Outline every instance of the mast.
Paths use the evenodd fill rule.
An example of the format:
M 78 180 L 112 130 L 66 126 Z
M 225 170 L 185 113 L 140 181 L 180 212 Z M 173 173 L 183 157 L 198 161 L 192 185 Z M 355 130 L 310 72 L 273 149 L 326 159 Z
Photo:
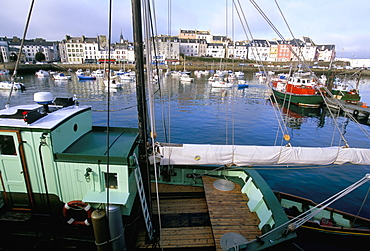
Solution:
M 136 83 L 137 102 L 138 116 L 139 138 L 139 160 L 140 170 L 143 178 L 144 190 L 146 195 L 147 203 L 149 208 L 149 212 L 152 212 L 151 198 L 150 179 L 150 175 L 148 161 L 148 150 L 147 145 L 149 137 L 148 132 L 146 96 L 145 88 L 144 67 L 143 40 L 142 33 L 141 0 L 131 0 L 132 5 L 133 23 L 133 31 L 134 45 L 135 61 Z

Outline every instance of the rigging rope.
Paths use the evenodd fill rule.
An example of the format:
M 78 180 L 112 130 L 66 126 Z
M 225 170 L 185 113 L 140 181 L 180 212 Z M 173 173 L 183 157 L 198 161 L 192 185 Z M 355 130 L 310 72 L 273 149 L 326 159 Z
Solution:
M 155 160 L 156 146 L 154 143 L 155 142 L 156 134 L 154 108 L 154 90 L 153 92 L 154 84 L 151 82 L 155 80 L 153 77 L 153 71 L 151 65 L 152 55 L 152 51 L 156 56 L 155 39 L 155 31 L 153 23 L 155 23 L 155 12 L 152 17 L 151 5 L 150 0 L 143 0 L 144 12 L 144 30 L 146 45 L 146 55 L 147 77 L 147 84 L 149 92 L 149 97 L 148 99 L 150 112 L 149 116 L 151 132 L 150 136 L 152 141 L 151 147 L 152 153 L 154 157 L 153 165 L 154 169 L 156 197 L 158 214 L 159 234 L 159 244 L 161 247 L 162 237 L 162 225 L 160 203 L 158 181 L 158 175 L 160 171 Z M 158 64 L 156 64 L 157 70 L 157 76 L 159 76 Z M 158 84 L 160 83 L 159 77 L 157 80 Z M 153 46 L 153 52 L 152 49 L 152 44 Z M 154 5 L 154 2 L 151 3 Z M 154 38 L 151 40 L 150 38 Z
M 14 88 L 14 80 L 15 82 L 18 67 L 22 53 L 23 48 L 25 39 L 26 39 L 26 36 L 30 21 L 33 8 L 35 0 L 32 0 L 29 11 L 25 27 L 19 51 L 19 54 L 16 61 L 15 68 L 13 74 L 11 78 L 12 87 L 11 87 L 10 91 L 5 107 L 7 109 L 9 108 L 11 96 Z
M 277 230 L 283 227 L 288 226 L 288 229 L 293 231 L 302 225 L 310 219 L 319 213 L 331 204 L 346 195 L 353 191 L 364 184 L 370 180 L 370 174 L 366 174 L 363 178 L 334 195 L 329 198 L 321 203 L 304 212 L 298 216 L 277 227 L 270 231 L 260 236 L 260 238 L 261 238 L 268 235 Z

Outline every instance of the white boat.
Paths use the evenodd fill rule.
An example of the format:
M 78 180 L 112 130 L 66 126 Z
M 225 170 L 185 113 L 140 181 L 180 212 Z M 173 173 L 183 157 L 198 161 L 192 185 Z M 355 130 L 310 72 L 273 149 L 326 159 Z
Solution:
M 68 75 L 64 75 L 64 73 L 58 73 L 54 75 L 53 74 L 53 79 L 56 80 L 71 80 L 72 76 Z
M 44 70 L 40 70 L 38 71 L 34 74 L 38 77 L 46 77 L 50 76 L 49 72 Z
M 101 78 L 104 77 L 104 70 L 99 69 L 94 71 L 91 73 L 91 76 L 93 76 L 97 78 Z
M 171 74 L 172 77 L 181 77 L 182 73 L 178 71 L 172 71 Z
M 214 88 L 229 88 L 233 87 L 233 83 L 221 81 L 216 80 L 218 81 L 211 82 L 211 86 Z
M 180 81 L 183 82 L 190 82 L 194 81 L 194 78 L 192 78 L 187 74 L 182 74 L 180 78 Z
M 236 77 L 240 78 L 244 77 L 244 72 L 238 71 L 234 73 Z
M 25 87 L 23 83 L 16 82 L 12 83 L 11 81 L 1 81 L 0 84 L 0 89 L 5 90 L 10 90 L 13 86 L 13 89 L 18 90 L 25 90 Z
M 78 69 L 75 73 L 76 75 L 80 75 L 84 74 L 84 71 L 82 69 Z
M 119 81 L 118 80 L 118 76 L 114 75 L 115 76 L 111 76 L 109 82 L 108 79 L 104 79 L 103 82 L 106 87 L 113 88 L 122 88 L 124 85 L 125 84 Z
M 123 74 L 119 75 L 119 76 L 122 82 L 123 81 L 132 81 L 135 79 L 131 76 L 130 75 L 130 74 L 126 72 L 127 73 Z

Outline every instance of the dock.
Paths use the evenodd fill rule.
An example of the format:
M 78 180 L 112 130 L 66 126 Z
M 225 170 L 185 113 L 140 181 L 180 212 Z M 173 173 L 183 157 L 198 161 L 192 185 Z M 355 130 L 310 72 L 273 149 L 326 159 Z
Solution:
M 370 109 L 368 106 L 364 105 L 358 105 L 349 103 L 342 100 L 340 100 L 333 98 L 326 98 L 326 104 L 328 108 L 336 110 L 339 110 L 343 112 L 346 112 L 353 115 L 356 119 L 360 119 L 368 121 L 370 113 Z
M 233 191 L 221 191 L 216 189 L 212 184 L 216 179 L 203 176 L 203 187 L 184 186 L 174 185 L 159 184 L 160 208 L 162 228 L 160 241 L 155 246 L 145 243 L 146 232 L 140 232 L 136 247 L 139 249 L 156 248 L 170 249 L 183 248 L 191 248 L 191 250 L 214 250 L 221 251 L 220 240 L 223 234 L 231 232 L 242 234 L 248 240 L 256 239 L 254 238 L 262 233 L 258 228 L 258 219 L 255 213 L 250 212 L 247 205 L 248 199 L 246 195 L 241 193 L 241 188 L 237 183 Z M 153 199 L 153 221 L 157 221 L 158 215 L 157 204 L 155 199 Z

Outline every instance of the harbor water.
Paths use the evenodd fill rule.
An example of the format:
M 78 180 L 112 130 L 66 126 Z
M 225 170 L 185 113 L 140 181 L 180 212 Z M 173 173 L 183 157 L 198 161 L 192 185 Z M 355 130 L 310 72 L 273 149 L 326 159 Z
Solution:
M 290 143 L 294 146 L 316 147 L 343 146 L 337 126 L 342 130 L 350 147 L 370 148 L 370 140 L 362 131 L 370 132 L 369 125 L 355 123 L 343 116 L 330 117 L 329 111 L 319 108 L 281 107 L 281 104 L 274 104 L 268 99 L 271 94 L 270 90 L 262 84 L 251 74 L 245 74 L 245 80 L 250 84 L 248 88 L 238 89 L 237 86 L 225 89 L 211 87 L 206 76 L 194 79 L 193 83 L 182 83 L 179 79 L 171 76 L 162 78 L 160 89 L 156 85 L 154 98 L 157 136 L 158 142 L 209 144 L 268 145 L 283 145 L 287 143 L 282 140 L 282 135 L 279 124 L 282 116 L 286 122 L 286 127 L 291 139 Z M 102 79 L 91 81 L 79 81 L 75 73 L 71 73 L 72 80 L 57 81 L 49 77 L 41 78 L 30 74 L 21 76 L 26 87 L 25 91 L 14 91 L 10 101 L 10 106 L 33 103 L 33 96 L 35 92 L 46 91 L 51 92 L 54 97 L 76 97 L 81 105 L 92 105 L 93 121 L 97 125 L 137 127 L 136 91 L 134 82 L 126 82 L 122 88 L 107 90 L 103 83 Z M 370 172 L 370 166 L 346 165 L 314 166 L 261 166 L 255 167 L 265 179 L 272 189 L 289 193 L 311 199 L 317 202 L 321 202 L 342 190 L 360 179 Z M 370 186 L 369 182 L 331 205 L 337 209 L 370 218 L 370 199 L 366 199 Z M 359 86 L 362 102 L 370 104 L 370 78 L 364 77 Z M 9 96 L 9 90 L 0 90 L 1 98 L 0 107 L 4 108 Z M 9 79 L 9 76 L 0 76 L 0 81 Z M 273 109 L 280 106 L 280 110 Z

